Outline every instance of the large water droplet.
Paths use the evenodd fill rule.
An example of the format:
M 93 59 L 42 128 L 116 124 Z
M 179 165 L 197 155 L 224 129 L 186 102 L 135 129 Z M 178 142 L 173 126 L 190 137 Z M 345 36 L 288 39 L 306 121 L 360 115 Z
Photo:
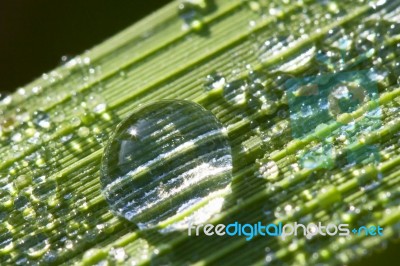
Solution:
M 226 188 L 231 180 L 232 159 L 230 146 L 223 127 L 213 114 L 197 104 L 191 102 L 178 100 L 164 100 L 139 109 L 119 125 L 107 144 L 103 158 L 101 170 L 101 179 L 102 191 L 110 206 L 115 213 L 144 227 L 151 227 L 199 203 L 197 199 L 203 199 L 214 192 Z

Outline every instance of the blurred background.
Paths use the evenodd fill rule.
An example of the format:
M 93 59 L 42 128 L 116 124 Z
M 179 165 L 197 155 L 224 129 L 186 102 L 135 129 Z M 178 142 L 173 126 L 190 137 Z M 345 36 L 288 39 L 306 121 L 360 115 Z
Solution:
M 13 91 L 18 87 L 23 86 L 44 73 L 51 70 L 61 63 L 61 56 L 75 56 L 96 45 L 122 30 L 171 1 L 167 0 L 148 0 L 144 1 L 132 0 L 119 0 L 115 1 L 107 0 L 34 0 L 19 0 L 17 1 L 0 1 L 0 94 L 4 95 Z

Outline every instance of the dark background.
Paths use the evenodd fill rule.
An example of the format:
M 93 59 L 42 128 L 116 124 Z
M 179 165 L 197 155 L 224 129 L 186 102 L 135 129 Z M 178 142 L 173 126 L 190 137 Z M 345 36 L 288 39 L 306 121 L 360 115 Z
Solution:
M 18 87 L 23 86 L 39 76 L 43 73 L 51 70 L 60 64 L 62 55 L 71 56 L 77 55 L 105 40 L 171 1 L 168 0 L 55 0 L 2 0 L 0 4 L 0 94 L 14 91 Z

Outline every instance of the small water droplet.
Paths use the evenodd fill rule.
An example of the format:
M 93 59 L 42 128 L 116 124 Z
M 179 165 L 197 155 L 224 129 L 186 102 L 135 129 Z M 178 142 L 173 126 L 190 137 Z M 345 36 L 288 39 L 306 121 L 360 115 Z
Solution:
M 350 113 L 354 111 L 362 105 L 366 100 L 367 96 L 364 89 L 357 83 L 353 82 L 354 83 L 350 82 L 346 83 L 340 84 L 333 88 L 328 98 L 329 106 L 329 112 L 334 118 L 343 113 Z
M 254 28 L 257 24 L 256 21 L 252 20 L 249 21 L 249 26 L 250 28 Z
M 109 253 L 110 256 L 112 260 L 118 263 L 123 263 L 127 258 L 128 257 L 124 249 L 122 248 L 112 248 Z
M 73 135 L 74 134 L 67 134 L 69 135 L 62 136 L 60 140 L 62 144 L 63 143 L 66 143 L 70 141 L 72 139 Z
M 236 80 L 225 84 L 224 89 L 224 97 L 227 101 L 233 105 L 238 106 L 243 105 L 246 103 L 247 99 L 246 100 L 247 83 L 243 80 Z
M 269 10 L 269 14 L 272 16 L 279 17 L 277 18 L 282 18 L 284 15 L 284 13 L 281 8 L 277 7 L 271 7 Z
M 340 9 L 338 5 L 336 4 L 338 3 L 333 2 L 329 2 L 327 6 L 329 12 L 336 14 L 340 12 Z
M 36 213 L 34 209 L 30 207 L 26 208 L 25 208 L 22 213 L 23 217 L 26 221 L 32 221 L 36 219 Z
M 265 41 L 262 45 L 259 51 L 259 58 L 262 63 L 263 63 L 267 62 L 270 58 L 279 53 L 291 47 L 291 43 L 295 41 L 295 37 L 293 35 L 285 36 L 281 35 L 283 36 L 274 36 Z
M 72 249 L 74 245 L 73 241 L 69 240 L 66 240 L 64 244 L 66 249 Z
M 43 260 L 45 263 L 54 264 L 58 257 L 58 253 L 56 251 L 50 250 L 43 255 Z
M 196 31 L 200 31 L 203 27 L 203 16 L 208 13 L 212 10 L 212 1 L 202 0 L 181 0 L 178 6 L 178 11 L 179 15 L 183 20 L 185 24 L 183 28 L 191 28 Z
M 14 128 L 15 124 L 15 119 L 12 117 L 5 117 L 7 118 L 2 118 L 0 122 L 0 130 L 3 132 L 7 133 L 11 132 Z
M 262 113 L 269 115 L 275 113 L 278 107 L 277 103 L 279 98 L 277 94 L 273 90 L 265 88 L 261 83 L 251 83 L 248 87 L 248 99 L 247 103 L 250 108 L 260 111 Z
M 290 58 L 285 62 L 279 66 L 274 69 L 274 71 L 276 71 L 286 73 L 290 73 L 295 74 L 309 67 L 316 55 L 316 50 L 315 46 L 313 46 L 308 48 L 303 51 L 296 53 L 296 55 Z
M 0 188 L 0 206 L 7 208 L 12 207 L 13 203 L 13 198 L 9 190 L 8 189 Z
M 24 109 L 20 109 L 19 108 L 18 113 L 16 117 L 16 119 L 19 123 L 28 122 L 30 118 L 30 117 L 29 113 Z
M 317 144 L 317 145 L 309 150 L 305 151 L 301 156 L 300 161 L 302 167 L 308 169 L 319 169 L 323 168 L 327 169 L 332 168 L 334 164 L 332 147 L 330 145 L 326 144 Z
M 83 138 L 87 137 L 88 135 L 89 137 L 90 132 L 89 128 L 85 127 L 80 127 L 78 130 L 78 136 L 82 137 Z
M 36 198 L 41 201 L 46 201 L 50 196 L 55 194 L 57 189 L 57 184 L 55 181 L 47 180 L 43 182 L 36 185 L 32 192 L 32 195 Z
M 84 254 L 82 258 L 82 262 L 85 264 L 92 264 L 92 261 L 94 257 L 106 257 L 107 255 L 106 251 L 102 250 L 104 249 L 94 248 L 90 248 L 92 249 L 87 250 Z
M 37 111 L 35 112 L 34 112 L 32 120 L 35 125 L 41 128 L 45 129 L 49 129 L 51 125 L 50 119 L 48 114 L 42 111 Z
M 214 72 L 207 75 L 205 84 L 204 85 L 206 91 L 219 90 L 223 88 L 226 82 L 225 77 L 220 74 L 216 72 Z
M 256 1 L 249 1 L 248 4 L 250 8 L 253 12 L 257 12 L 261 11 L 261 7 L 260 3 L 259 3 Z
M 78 117 L 73 117 L 73 119 L 72 117 L 70 121 L 71 125 L 71 126 L 76 127 L 78 127 L 81 123 L 82 122 L 80 118 Z
M 19 132 L 18 132 L 14 134 L 11 139 L 13 142 L 21 142 L 22 140 L 22 134 Z
M 14 182 L 16 188 L 21 189 L 31 184 L 32 180 L 32 177 L 28 175 L 21 175 L 17 177 Z
M 274 253 L 270 253 L 266 255 L 265 260 L 266 263 L 269 264 L 275 260 L 276 259 L 276 255 Z
M 91 110 L 96 113 L 103 113 L 106 109 L 107 106 L 106 105 L 105 101 L 101 95 L 95 94 L 90 94 L 87 101 L 87 107 Z
M 14 247 L 13 236 L 12 234 L 5 224 L 4 222 L 0 223 L 0 254 L 5 254 L 11 251 Z
M 261 160 L 260 160 L 258 161 L 257 162 L 258 168 L 257 172 L 257 176 L 269 180 L 275 180 L 279 175 L 279 169 L 277 165 L 274 161 L 270 161 L 266 162 L 266 163 Z
M 124 79 L 128 76 L 127 75 L 126 71 L 122 70 L 119 72 L 119 76 Z
M 22 195 L 20 195 L 16 197 L 14 203 L 14 208 L 18 210 L 22 210 L 28 205 L 29 201 L 29 200 L 26 196 Z
M 173 216 L 193 199 L 206 197 L 211 193 L 224 188 L 230 183 L 232 164 L 231 149 L 224 128 L 211 112 L 192 102 L 176 100 L 164 100 L 139 109 L 119 125 L 107 144 L 103 158 L 101 169 L 101 179 L 102 191 L 112 210 L 117 214 L 131 221 L 140 223 L 144 227 L 151 227 Z

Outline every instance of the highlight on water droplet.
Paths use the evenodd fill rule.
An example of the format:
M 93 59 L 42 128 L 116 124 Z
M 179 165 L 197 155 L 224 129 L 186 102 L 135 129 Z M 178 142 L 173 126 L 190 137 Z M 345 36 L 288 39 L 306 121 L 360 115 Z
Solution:
M 216 72 L 213 72 L 208 75 L 207 74 L 205 85 L 204 83 L 204 88 L 207 92 L 210 91 L 214 91 L 221 90 L 224 86 L 226 81 L 225 77 L 221 74 Z
M 226 84 L 225 84 L 223 92 L 224 98 L 230 103 L 235 106 L 240 106 L 245 104 L 247 100 L 246 96 L 247 86 L 248 86 L 245 80 L 242 80 L 238 79 L 240 80 L 235 80 Z
M 367 96 L 364 89 L 358 84 L 354 82 L 349 82 L 346 84 L 339 84 L 334 87 L 328 97 L 329 107 L 329 111 L 331 116 L 336 117 L 340 114 L 345 113 L 350 113 L 354 111 L 367 101 L 366 100 Z
M 180 100 L 163 100 L 146 106 L 137 110 L 130 116 L 120 123 L 106 146 L 103 157 L 101 169 L 101 180 L 102 192 L 114 213 L 136 223 L 142 228 L 150 228 L 192 208 L 199 209 L 195 207 L 211 195 L 228 187 L 231 180 L 232 161 L 231 148 L 223 126 L 212 113 L 196 103 Z
M 207 0 L 181 0 L 178 6 L 178 12 L 180 16 L 184 22 L 183 29 L 188 29 L 190 28 L 196 31 L 202 30 L 203 26 L 203 16 L 211 11 L 213 5 L 213 1 Z

